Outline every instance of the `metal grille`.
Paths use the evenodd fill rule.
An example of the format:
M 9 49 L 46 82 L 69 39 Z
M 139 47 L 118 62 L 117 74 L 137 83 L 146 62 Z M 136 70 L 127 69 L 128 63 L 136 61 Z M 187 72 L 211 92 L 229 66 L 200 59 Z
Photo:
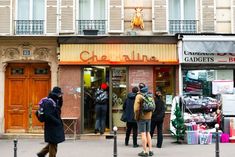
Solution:
M 169 32 L 170 34 L 183 33 L 197 33 L 197 20 L 169 20 Z
M 102 35 L 106 33 L 106 20 L 77 20 L 77 24 L 78 34 L 80 34 L 84 35 L 84 30 L 96 30 L 98 31 L 98 35 Z
M 44 20 L 15 20 L 15 34 L 18 35 L 29 35 L 44 34 Z

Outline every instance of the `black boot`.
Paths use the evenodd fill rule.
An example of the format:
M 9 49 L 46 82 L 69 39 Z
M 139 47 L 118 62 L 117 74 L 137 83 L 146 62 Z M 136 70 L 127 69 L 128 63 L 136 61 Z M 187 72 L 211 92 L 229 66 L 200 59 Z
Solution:
M 125 145 L 128 146 L 129 144 L 129 140 L 126 136 L 125 141 Z

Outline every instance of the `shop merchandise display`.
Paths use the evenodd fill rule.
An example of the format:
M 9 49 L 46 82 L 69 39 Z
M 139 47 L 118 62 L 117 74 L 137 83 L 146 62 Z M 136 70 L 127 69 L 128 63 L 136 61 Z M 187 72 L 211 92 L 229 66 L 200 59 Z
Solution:
M 216 136 L 214 135 L 215 133 L 214 125 L 217 123 L 217 111 L 219 105 L 220 107 L 221 102 L 219 99 L 211 98 L 212 97 L 192 96 L 185 96 L 183 99 L 184 104 L 185 108 L 184 117 L 186 129 L 186 142 L 189 144 L 210 144 L 215 141 Z
M 217 122 L 216 119 L 216 115 L 217 117 L 216 111 L 220 103 L 220 101 L 216 99 L 210 97 L 206 97 L 194 96 L 195 97 L 187 96 L 189 97 L 184 97 L 185 110 L 184 117 L 186 123 L 193 122 L 199 123 L 203 123 L 210 126 L 215 126 L 213 125 Z

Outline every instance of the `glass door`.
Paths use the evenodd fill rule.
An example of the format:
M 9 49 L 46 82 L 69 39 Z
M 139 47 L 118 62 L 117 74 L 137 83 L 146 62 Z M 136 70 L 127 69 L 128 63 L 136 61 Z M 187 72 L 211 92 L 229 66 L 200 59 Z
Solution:
M 125 127 L 125 123 L 123 123 L 120 119 L 123 111 L 122 110 L 123 104 L 127 96 L 127 71 L 126 67 L 112 67 L 111 70 L 111 81 L 112 87 L 111 85 L 112 101 L 112 107 L 111 111 L 112 117 L 112 126 L 123 127 Z

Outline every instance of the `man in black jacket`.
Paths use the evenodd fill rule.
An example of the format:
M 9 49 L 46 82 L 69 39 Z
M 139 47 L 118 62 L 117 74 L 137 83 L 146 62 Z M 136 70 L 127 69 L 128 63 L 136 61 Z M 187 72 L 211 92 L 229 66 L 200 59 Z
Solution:
M 65 140 L 64 130 L 63 125 L 63 123 L 61 119 L 61 108 L 63 103 L 62 94 L 63 94 L 60 87 L 54 87 L 52 91 L 49 93 L 48 98 L 50 98 L 54 101 L 47 101 L 47 102 L 44 107 L 44 114 L 45 118 L 44 127 L 44 136 L 45 142 L 49 143 L 38 153 L 37 154 L 38 157 L 45 157 L 47 153 L 49 153 L 49 157 L 56 157 L 57 149 L 57 145 Z
M 135 98 L 137 94 L 138 90 L 138 87 L 133 87 L 131 93 L 128 93 L 128 94 L 123 106 L 123 111 L 125 115 L 126 119 L 126 130 L 125 145 L 127 146 L 129 143 L 129 139 L 131 132 L 132 128 L 133 130 L 133 147 L 135 148 L 139 146 L 137 143 L 137 134 L 138 136 L 137 129 L 137 123 L 134 117 L 134 104 Z
M 162 99 L 161 89 L 159 88 L 158 87 L 156 91 L 156 95 L 155 102 L 156 106 L 155 110 L 152 115 L 151 122 L 151 129 L 150 134 L 152 139 L 154 132 L 156 125 L 157 127 L 157 143 L 156 147 L 159 148 L 163 147 L 162 146 L 163 138 L 163 123 L 165 115 L 165 104 L 163 100 Z

